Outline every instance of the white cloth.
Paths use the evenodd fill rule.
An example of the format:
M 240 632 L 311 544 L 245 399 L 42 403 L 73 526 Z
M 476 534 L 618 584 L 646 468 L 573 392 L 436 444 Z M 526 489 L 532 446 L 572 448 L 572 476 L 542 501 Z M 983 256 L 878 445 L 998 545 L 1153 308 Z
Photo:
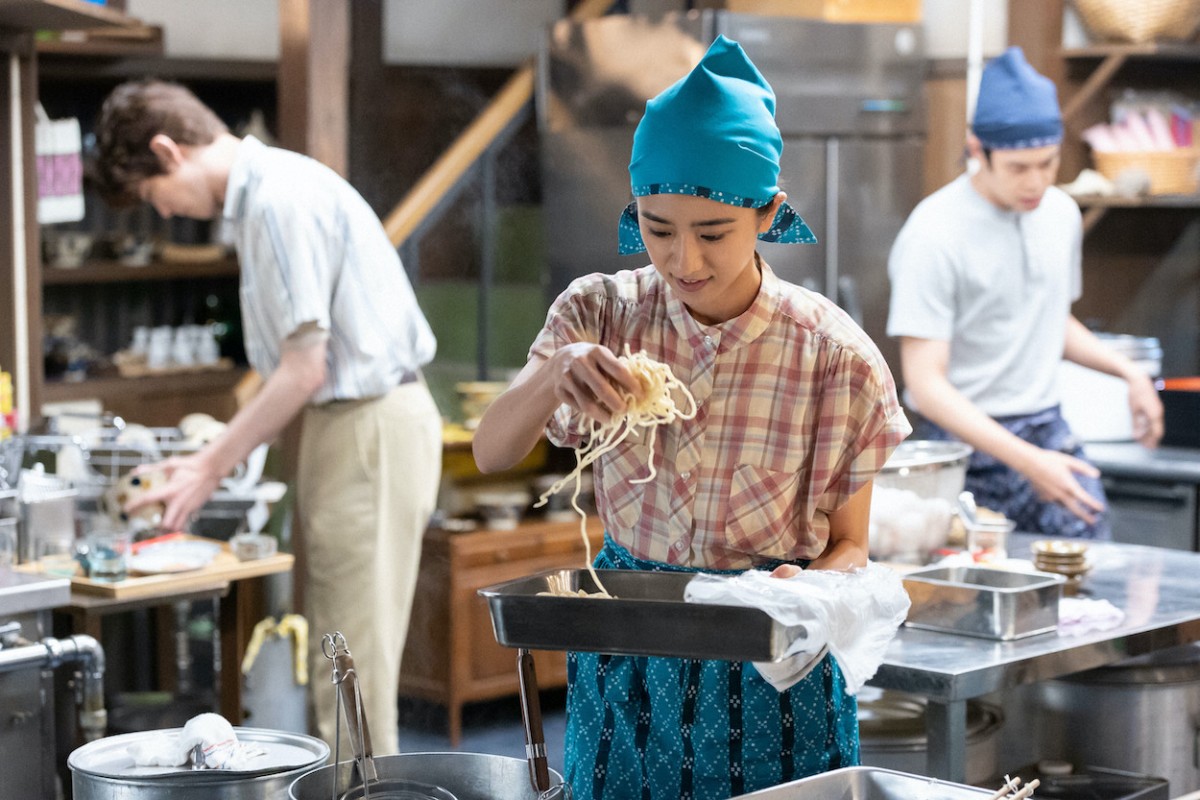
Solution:
M 138 742 L 130 746 L 129 753 L 137 767 L 181 767 L 188 764 L 196 747 L 200 746 L 203 756 L 203 768 L 218 770 L 243 770 L 253 758 L 266 752 L 257 747 L 239 742 L 231 724 L 220 715 L 213 713 L 203 713 L 189 720 L 178 734 Z
M 1050 186 L 1037 209 L 1023 213 L 1002 210 L 978 193 L 964 174 L 917 205 L 897 237 L 890 253 L 888 271 L 892 286 L 887 333 L 893 337 L 908 337 L 951 342 L 947 378 L 969 400 L 992 417 L 1034 413 L 1058 404 L 1057 371 L 1063 355 L 1067 317 L 1082 289 L 1081 266 L 1082 228 L 1079 207 L 1064 191 Z M 917 412 L 910 393 L 906 392 L 905 402 Z
M 1059 602 L 1058 633 L 1062 636 L 1077 636 L 1117 628 L 1124 620 L 1126 614 L 1107 600 L 1071 597 L 1062 597 Z
M 771 664 L 755 665 L 767 680 L 781 692 L 798 682 L 829 648 L 845 677 L 847 694 L 856 694 L 882 663 L 884 651 L 905 619 L 911 602 L 898 575 L 886 567 L 870 561 L 866 568 L 850 571 L 806 570 L 789 579 L 774 578 L 758 569 L 733 576 L 698 574 L 685 587 L 686 602 L 755 607 L 762 610 L 785 627 L 790 643 L 782 660 Z
M 259 373 L 268 377 L 279 364 L 283 344 L 293 333 L 314 325 L 328 335 L 329 356 L 326 383 L 313 395 L 312 402 L 380 397 L 432 359 L 437 345 L 394 248 L 369 204 L 342 178 L 321 163 L 297 153 L 268 147 L 253 137 L 244 138 L 228 179 L 223 218 L 223 236 L 235 245 L 241 266 L 241 308 L 247 358 Z

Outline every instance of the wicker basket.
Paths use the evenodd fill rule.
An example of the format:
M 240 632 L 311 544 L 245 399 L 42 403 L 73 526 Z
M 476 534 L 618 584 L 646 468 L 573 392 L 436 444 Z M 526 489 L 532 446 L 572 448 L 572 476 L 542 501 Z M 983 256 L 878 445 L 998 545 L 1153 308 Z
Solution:
M 1179 148 L 1168 151 L 1093 152 L 1096 169 L 1110 180 L 1115 180 L 1119 174 L 1129 169 L 1141 169 L 1150 176 L 1150 195 L 1177 194 L 1193 194 L 1199 190 L 1197 170 L 1200 163 L 1200 148 Z
M 1095 39 L 1106 41 L 1141 43 L 1162 39 L 1189 39 L 1200 25 L 1200 0 L 1072 0 L 1083 22 Z

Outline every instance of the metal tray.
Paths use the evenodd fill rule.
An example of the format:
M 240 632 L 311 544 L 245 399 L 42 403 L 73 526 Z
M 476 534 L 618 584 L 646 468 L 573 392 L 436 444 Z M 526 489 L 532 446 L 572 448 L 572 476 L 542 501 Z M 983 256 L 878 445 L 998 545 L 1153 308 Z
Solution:
M 497 642 L 508 647 L 547 650 L 593 651 L 614 654 L 745 661 L 775 661 L 782 657 L 789 641 L 786 628 L 759 609 L 684 602 L 684 589 L 694 574 L 624 570 L 597 570 L 600 580 L 616 599 L 538 596 L 549 589 L 549 575 L 561 576 L 572 589 L 597 590 L 588 570 L 552 570 L 478 590 L 487 599 Z
M 871 767 L 846 767 L 744 795 L 733 799 L 760 800 L 974 800 L 994 796 L 994 791 L 934 779 L 903 772 Z
M 906 624 L 912 627 L 1000 640 L 1012 640 L 1057 630 L 1058 604 L 1065 578 L 1047 573 L 1029 573 L 967 566 L 926 568 L 903 575 L 903 582 L 912 602 Z

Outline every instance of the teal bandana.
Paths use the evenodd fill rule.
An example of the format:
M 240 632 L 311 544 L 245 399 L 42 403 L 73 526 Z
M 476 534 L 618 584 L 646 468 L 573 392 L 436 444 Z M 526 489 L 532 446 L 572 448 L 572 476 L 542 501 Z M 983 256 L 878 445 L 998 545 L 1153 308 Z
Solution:
M 735 206 L 757 208 L 768 204 L 780 190 L 778 182 L 783 141 L 774 117 L 775 93 L 739 45 L 721 34 L 692 72 L 648 102 L 646 111 L 635 132 L 630 169 L 632 195 L 638 197 L 655 194 L 688 194 Z M 759 235 L 760 240 L 784 243 L 816 243 L 816 236 L 790 205 L 783 203 L 769 231 Z M 619 226 L 619 253 L 626 255 L 646 250 L 637 224 L 636 200 L 623 211 Z

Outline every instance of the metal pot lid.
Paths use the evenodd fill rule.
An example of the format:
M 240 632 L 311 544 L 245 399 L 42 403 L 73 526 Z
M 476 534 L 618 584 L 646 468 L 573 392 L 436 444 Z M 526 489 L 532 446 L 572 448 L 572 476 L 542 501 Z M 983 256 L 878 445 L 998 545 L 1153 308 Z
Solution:
M 884 465 L 883 471 L 894 471 L 922 467 L 938 466 L 963 460 L 969 457 L 973 451 L 972 447 L 964 443 L 955 441 L 923 440 L 908 440 L 900 443 Z
M 1190 683 L 1200 681 L 1200 642 L 1157 651 L 1059 679 L 1069 683 L 1132 685 L 1144 685 Z
M 898 745 L 924 745 L 926 738 L 926 711 L 927 701 L 921 697 L 881 690 L 867 691 L 872 687 L 864 687 L 858 698 L 858 717 L 861 740 Z M 969 701 L 967 705 L 966 737 L 971 741 L 993 729 L 1003 720 L 1003 715 L 996 707 L 977 701 Z
M 1100 332 L 1096 334 L 1101 343 L 1108 349 L 1125 355 L 1132 360 L 1161 360 L 1163 353 L 1160 341 L 1157 337 L 1147 337 L 1123 334 Z
M 146 740 L 181 734 L 182 728 L 153 730 L 109 736 L 86 744 L 73 751 L 67 760 L 70 770 L 88 775 L 125 781 L 144 779 L 155 784 L 220 782 L 272 775 L 299 769 L 320 766 L 328 759 L 329 749 L 324 741 L 311 736 L 274 730 L 234 727 L 238 742 L 251 743 L 266 753 L 251 760 L 249 767 L 241 770 L 193 770 L 188 767 L 135 766 L 129 747 Z

